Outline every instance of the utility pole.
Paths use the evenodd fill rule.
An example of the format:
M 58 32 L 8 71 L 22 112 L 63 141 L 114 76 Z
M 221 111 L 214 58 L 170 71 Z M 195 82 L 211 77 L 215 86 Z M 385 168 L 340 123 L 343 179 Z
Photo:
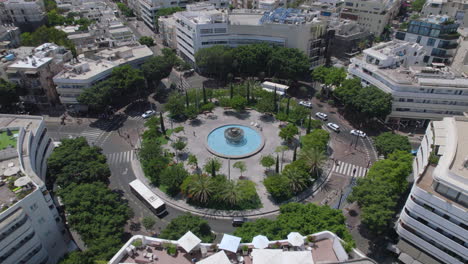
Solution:
M 337 209 L 339 209 L 340 208 L 343 195 L 343 191 L 344 190 L 340 189 L 340 193 Z

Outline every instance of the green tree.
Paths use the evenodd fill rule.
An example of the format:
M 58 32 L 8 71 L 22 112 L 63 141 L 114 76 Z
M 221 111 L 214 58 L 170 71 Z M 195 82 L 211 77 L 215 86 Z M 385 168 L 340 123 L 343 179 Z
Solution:
M 288 125 L 280 129 L 279 135 L 284 141 L 291 142 L 292 140 L 299 132 L 298 127 L 293 124 L 288 124 Z
M 186 117 L 185 114 L 185 107 L 183 97 L 182 98 L 180 94 L 173 92 L 175 93 L 171 93 L 166 104 L 165 103 L 165 108 L 168 112 L 169 110 L 169 115 L 171 118 L 178 119 L 182 119 Z
M 229 180 L 231 181 L 227 181 L 223 188 L 221 196 L 223 200 L 232 206 L 235 206 L 240 202 L 241 198 L 241 193 L 239 187 L 236 183 L 235 181 Z
M 288 186 L 293 193 L 298 193 L 304 190 L 308 185 L 308 175 L 303 171 L 293 167 L 292 169 L 285 169 L 282 173 L 282 175 L 289 179 L 289 186 Z
M 288 188 L 290 185 L 290 179 L 283 175 L 278 175 L 280 174 L 276 175 L 273 175 L 266 178 L 263 182 L 267 190 L 275 200 L 275 201 L 280 202 L 287 200 L 293 197 L 293 193 L 290 188 Z
M 152 184 L 159 185 L 160 175 L 162 171 L 166 168 L 170 160 L 170 158 L 165 155 L 163 149 L 157 139 L 153 138 L 148 138 L 147 130 L 143 136 L 143 141 L 142 146 L 138 154 L 146 177 L 150 179 Z
M 214 177 L 216 176 L 216 172 L 217 172 L 221 169 L 222 165 L 221 161 L 219 159 L 215 158 L 211 158 L 207 160 L 203 168 L 205 172 L 211 174 L 213 178 Z
M 119 3 L 121 2 L 117 3 L 117 6 L 120 10 L 124 16 L 129 17 L 133 17 L 135 16 L 132 9 L 131 9 L 123 3 Z
M 276 47 L 271 54 L 267 66 L 270 70 L 270 74 L 279 78 L 285 79 L 289 79 L 294 80 L 299 79 L 305 76 L 309 70 L 310 65 L 309 58 L 301 51 L 297 49 L 293 48 L 280 47 Z
M 322 129 L 315 129 L 310 133 L 301 137 L 301 139 L 302 149 L 317 148 L 326 152 L 328 143 L 330 136 L 328 132 Z
M 192 154 L 191 153 L 188 157 L 187 163 L 192 166 L 195 166 L 198 170 L 198 160 L 196 156 Z
M 353 106 L 354 99 L 358 96 L 359 93 L 362 88 L 361 81 L 359 78 L 354 78 L 352 79 L 347 79 L 343 81 L 342 85 L 336 88 L 333 93 L 334 93 L 335 97 L 339 98 L 343 104 L 344 103 L 347 106 Z
M 182 151 L 186 148 L 187 144 L 186 142 L 180 139 L 177 140 L 170 145 L 178 152 Z
M 11 105 L 19 101 L 18 93 L 19 87 L 14 83 L 7 81 L 3 79 L 0 79 L 0 109 Z
M 160 122 L 160 126 L 162 134 L 166 135 L 166 131 L 164 122 L 163 113 L 161 112 L 159 112 L 159 116 L 160 116 L 159 120 Z
M 423 7 L 426 2 L 426 0 L 414 0 L 416 1 L 411 2 L 411 9 L 416 12 L 420 12 L 421 11 Z
M 231 100 L 231 102 L 230 103 L 232 108 L 239 112 L 243 111 L 247 105 L 247 100 L 246 98 L 239 95 L 235 95 Z
M 53 180 L 58 186 L 65 187 L 73 183 L 82 184 L 96 182 L 107 182 L 110 175 L 110 171 L 107 165 L 105 156 L 100 148 L 95 146 L 90 147 L 84 137 L 80 137 L 75 139 L 63 139 L 60 147 L 56 148 L 47 161 L 48 165 L 48 172 L 50 176 L 49 180 Z
M 166 167 L 161 173 L 160 177 L 160 181 L 161 185 L 163 185 L 167 187 L 167 192 L 172 196 L 173 196 L 177 195 L 180 191 L 180 186 L 185 179 L 189 174 L 185 169 L 181 163 L 178 164 Z
M 139 43 L 142 45 L 145 45 L 149 47 L 154 46 L 155 44 L 153 38 L 148 36 L 143 36 L 139 39 Z
M 334 85 L 339 86 L 346 78 L 347 74 L 345 69 L 343 68 L 331 67 L 329 70 L 329 71 L 325 77 L 324 82 L 325 84 L 330 85 Z
M 156 223 L 156 221 L 154 217 L 145 216 L 142 220 L 142 224 L 146 230 L 151 230 L 153 228 Z
M 69 40 L 66 33 L 53 27 L 41 26 L 32 33 L 26 32 L 21 34 L 20 38 L 21 40 L 21 45 L 26 46 L 38 46 L 45 43 L 51 42 L 65 47 L 69 49 L 73 54 L 76 58 L 77 55 L 75 46 L 71 40 Z
M 312 75 L 313 80 L 318 81 L 322 83 L 324 83 L 327 75 L 328 75 L 329 71 L 330 71 L 328 67 L 324 66 L 321 66 L 314 68 L 311 75 Z
M 408 152 L 411 150 L 411 145 L 407 137 L 402 135 L 394 134 L 391 132 L 384 132 L 374 138 L 374 143 L 377 150 L 380 155 L 384 155 L 384 157 L 386 157 L 391 153 L 392 153 L 397 150 L 400 150 Z
M 241 176 L 242 177 L 243 172 L 245 172 L 247 168 L 245 162 L 241 161 L 238 161 L 234 163 L 233 166 L 235 168 L 239 169 Z
M 199 238 L 205 243 L 213 242 L 215 236 L 211 231 L 211 229 L 207 221 L 197 216 L 189 214 L 185 214 L 172 219 L 171 222 L 161 231 L 160 237 L 164 239 L 176 240 L 183 236 L 186 232 L 190 231 Z
M 274 94 L 270 92 L 266 91 L 261 91 L 259 95 L 260 97 L 256 105 L 258 111 L 265 113 L 274 113 L 275 109 L 275 101 Z
M 145 61 L 141 67 L 144 76 L 148 83 L 151 83 L 155 88 L 159 82 L 163 79 L 169 76 L 172 69 L 173 65 L 172 59 L 170 57 L 160 56 L 154 56 Z
M 365 118 L 371 118 L 375 117 L 385 119 L 387 115 L 391 114 L 392 108 L 392 98 L 391 94 L 386 93 L 374 86 L 369 86 L 361 89 L 353 101 L 353 106 L 357 109 L 363 114 Z
M 233 57 L 231 48 L 227 46 L 216 45 L 211 47 L 198 50 L 195 55 L 196 64 L 201 70 L 203 72 L 210 75 L 215 76 L 221 79 L 225 78 L 229 72 L 232 72 Z
M 261 165 L 269 170 L 270 170 L 270 169 L 274 164 L 275 166 L 275 160 L 273 156 L 269 155 L 265 156 L 262 156 L 261 161 L 260 159 L 260 163 Z
M 314 147 L 310 148 L 306 148 L 301 150 L 300 154 L 300 158 L 304 160 L 307 165 L 310 169 L 310 171 L 311 175 L 314 171 L 315 173 L 315 177 L 318 178 L 319 176 L 320 169 L 323 165 L 325 162 L 327 158 L 322 149 Z
M 53 0 L 44 0 L 44 5 L 46 12 L 52 11 L 53 10 L 57 8 L 57 5 L 55 1 Z
M 194 200 L 196 202 L 202 203 L 207 203 L 212 195 L 214 194 L 214 190 L 215 188 L 214 183 L 211 178 L 205 175 L 201 174 L 202 175 L 193 175 L 190 184 L 186 189 L 185 192 L 189 195 L 190 199 Z
M 47 25 L 53 27 L 51 26 L 63 25 L 65 22 L 65 17 L 64 17 L 58 13 L 59 12 L 55 9 L 48 12 L 47 13 Z

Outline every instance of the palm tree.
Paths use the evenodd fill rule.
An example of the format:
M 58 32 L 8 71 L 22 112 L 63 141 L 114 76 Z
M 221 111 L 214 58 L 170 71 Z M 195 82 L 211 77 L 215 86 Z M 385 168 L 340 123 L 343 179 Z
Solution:
M 240 191 L 235 181 L 228 181 L 224 187 L 224 189 L 222 192 L 222 198 L 223 200 L 231 205 L 236 206 L 240 199 Z
M 214 186 L 213 182 L 210 177 L 209 177 L 205 175 L 196 175 L 188 191 L 191 196 L 192 199 L 201 203 L 206 203 L 214 192 Z
M 307 176 L 302 174 L 301 171 L 296 168 L 291 168 L 293 169 L 288 169 L 284 171 L 283 170 L 283 175 L 287 177 L 289 180 L 289 186 L 291 190 L 295 193 L 299 192 L 303 190 L 307 187 Z
M 310 172 L 311 174 L 315 171 L 315 175 L 318 179 L 319 174 L 319 170 L 322 166 L 326 160 L 327 158 L 323 151 L 318 148 L 309 148 L 307 149 L 303 149 L 300 154 L 300 158 L 303 159 L 310 168 Z

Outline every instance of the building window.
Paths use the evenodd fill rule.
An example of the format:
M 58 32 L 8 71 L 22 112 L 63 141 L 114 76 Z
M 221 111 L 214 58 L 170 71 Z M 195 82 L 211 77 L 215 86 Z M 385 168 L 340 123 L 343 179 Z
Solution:
M 428 38 L 427 42 L 427 46 L 434 46 L 436 40 L 432 38 Z
M 416 42 L 417 43 L 419 44 L 421 40 L 422 37 L 420 36 L 418 36 Z

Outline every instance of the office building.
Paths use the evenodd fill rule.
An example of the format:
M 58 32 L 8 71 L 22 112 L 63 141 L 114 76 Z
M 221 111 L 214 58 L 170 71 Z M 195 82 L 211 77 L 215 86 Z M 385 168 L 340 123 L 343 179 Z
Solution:
M 363 26 L 359 25 L 356 21 L 336 18 L 329 20 L 328 26 L 328 30 L 332 32 L 333 37 L 331 41 L 331 45 L 329 50 L 330 56 L 338 58 L 338 59 L 348 61 L 352 57 L 360 53 L 361 48 L 364 44 L 369 43 L 369 39 L 371 35 Z
M 64 65 L 64 69 L 53 77 L 53 81 L 56 86 L 56 90 L 59 95 L 61 103 L 68 107 L 73 106 L 76 111 L 87 111 L 87 106 L 78 104 L 77 98 L 83 91 L 83 89 L 88 88 L 100 81 L 104 80 L 110 76 L 114 68 L 119 66 L 128 65 L 137 68 L 153 55 L 153 51 L 144 45 L 130 47 L 126 46 L 110 49 L 106 49 L 96 53 L 92 58 L 79 57 L 78 60 L 73 60 Z
M 425 52 L 423 47 L 418 44 L 396 40 L 379 44 L 363 51 L 363 54 L 352 58 L 348 70 L 349 75 L 360 78 L 365 85 L 373 85 L 385 92 L 391 94 L 393 98 L 392 111 L 387 118 L 387 122 L 404 125 L 426 126 L 430 120 L 440 120 L 445 116 L 461 115 L 468 110 L 468 79 L 451 68 L 439 65 L 430 67 L 426 66 L 423 61 Z
M 429 124 L 416 157 L 413 162 L 414 183 L 409 196 L 397 222 L 396 227 L 400 240 L 397 245 L 404 255 L 404 259 L 412 259 L 421 263 L 439 263 L 462 264 L 468 262 L 468 178 L 468 118 L 464 116 L 458 117 L 446 117 L 439 121 L 434 121 Z
M 7 140 L 8 147 L 0 149 L 0 181 L 4 184 L 0 184 L 0 263 L 5 264 L 54 264 L 72 248 L 74 244 L 70 239 L 67 231 L 52 198 L 45 185 L 47 166 L 47 159 L 53 150 L 54 144 L 47 134 L 47 130 L 42 117 L 32 116 L 0 115 L 0 133 L 4 134 L 1 140 Z
M 190 11 L 180 12 L 173 14 L 177 24 L 177 48 L 181 57 L 192 63 L 196 62 L 194 56 L 199 49 L 218 45 L 227 45 L 233 47 L 246 44 L 263 43 L 291 48 L 296 48 L 302 51 L 310 58 L 311 68 L 325 64 L 325 48 L 326 22 L 318 19 L 313 15 L 298 9 L 292 9 L 278 8 L 270 12 L 262 10 L 234 10 L 230 13 L 212 8 L 199 11 Z
M 400 1 L 396 0 L 368 0 L 364 1 L 360 0 L 345 0 L 343 8 L 340 15 L 342 19 L 348 19 L 357 21 L 359 25 L 363 26 L 367 30 L 372 33 L 376 36 L 380 36 L 383 32 L 386 26 L 390 24 L 391 20 L 397 15 L 400 7 Z
M 452 60 L 458 44 L 457 42 L 460 35 L 457 31 L 459 25 L 451 21 L 448 16 L 431 16 L 410 21 L 406 30 L 398 31 L 394 37 L 397 39 L 419 44 L 423 46 L 426 52 L 423 62 L 426 63 L 441 63 L 449 65 Z
M 46 15 L 43 0 L 6 0 L 4 1 L 0 1 L 0 24 L 13 24 L 21 29 L 21 31 L 33 31 L 39 27 L 45 24 Z
M 459 24 L 463 27 L 468 26 L 468 0 L 427 0 L 424 5 L 420 13 L 424 17 L 435 15 L 444 15 L 448 16 L 453 19 Z

